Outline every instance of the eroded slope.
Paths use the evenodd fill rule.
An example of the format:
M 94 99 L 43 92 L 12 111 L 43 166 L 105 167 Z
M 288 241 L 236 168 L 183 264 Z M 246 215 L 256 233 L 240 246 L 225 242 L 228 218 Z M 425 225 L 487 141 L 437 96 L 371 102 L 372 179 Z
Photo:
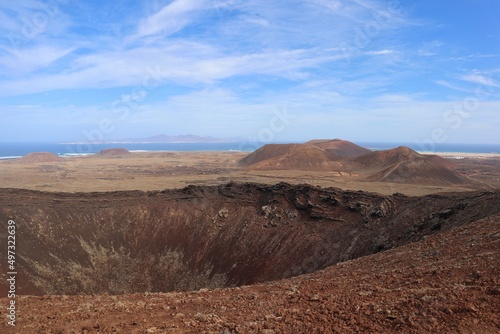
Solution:
M 314 273 L 280 281 L 228 289 L 203 290 L 184 293 L 162 293 L 113 296 L 108 295 L 20 297 L 17 302 L 22 308 L 17 322 L 16 333 L 195 333 L 467 333 L 497 334 L 500 328 L 498 313 L 500 306 L 500 268 L 499 264 L 500 234 L 500 214 L 431 236 L 425 240 L 373 255 L 342 263 Z M 0 329 L 7 327 L 6 322 L 0 322 Z
M 17 226 L 18 272 L 18 294 L 68 294 L 160 292 L 245 285 L 313 272 L 339 262 L 360 257 L 419 240 L 425 235 L 432 234 L 500 212 L 500 192 L 490 192 L 436 195 L 422 197 L 388 196 L 307 186 L 243 184 L 232 183 L 223 186 L 205 187 L 190 186 L 184 189 L 159 192 L 63 193 L 48 193 L 8 189 L 0 190 L 0 221 L 5 225 L 9 219 L 15 219 Z M 1 279 L 1 294 L 6 291 L 6 279 Z M 1 254 L 1 263 L 6 263 L 5 254 Z

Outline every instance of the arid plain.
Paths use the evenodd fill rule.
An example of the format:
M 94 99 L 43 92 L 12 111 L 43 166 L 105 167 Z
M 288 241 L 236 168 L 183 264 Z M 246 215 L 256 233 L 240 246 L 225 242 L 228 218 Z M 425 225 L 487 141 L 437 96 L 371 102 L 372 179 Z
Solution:
M 0 222 L 16 222 L 18 247 L 16 292 L 17 314 L 15 331 L 4 321 L 0 323 L 0 331 L 22 333 L 215 333 L 498 333 L 500 300 L 500 158 L 495 155 L 423 155 L 404 147 L 374 153 L 346 141 L 330 140 L 286 145 L 268 145 L 254 152 L 129 152 L 120 148 L 106 150 L 97 155 L 64 158 L 48 153 L 32 153 L 20 159 L 0 161 Z M 0 302 L 4 305 L 9 287 L 3 266 L 7 261 L 6 254 L 1 253 Z
M 336 187 L 348 190 L 360 190 L 385 194 L 402 193 L 408 195 L 421 195 L 442 192 L 500 188 L 500 157 L 492 155 L 468 155 L 465 159 L 463 154 L 444 154 L 451 163 L 453 169 L 475 181 L 477 184 L 459 185 L 440 185 L 366 181 L 357 175 L 335 171 L 280 169 L 257 170 L 239 166 L 237 162 L 250 153 L 244 152 L 201 151 L 197 152 L 136 152 L 123 155 L 97 155 L 60 158 L 56 160 L 42 161 L 35 159 L 24 160 L 20 159 L 0 161 L 0 188 L 17 188 L 56 192 L 77 192 L 133 190 L 157 190 L 183 188 L 188 185 L 218 185 L 230 182 L 251 182 L 273 184 L 280 182 L 299 184 L 303 183 L 325 187 Z

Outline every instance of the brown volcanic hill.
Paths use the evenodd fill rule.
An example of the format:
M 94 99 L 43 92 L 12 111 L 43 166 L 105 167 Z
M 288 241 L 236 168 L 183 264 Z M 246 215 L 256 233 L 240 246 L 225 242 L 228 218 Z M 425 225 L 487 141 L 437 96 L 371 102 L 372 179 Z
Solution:
M 53 153 L 47 152 L 34 152 L 26 155 L 19 159 L 18 162 L 23 163 L 34 163 L 53 162 L 57 162 L 63 160 L 59 156 Z
M 442 185 L 452 185 L 469 183 L 470 181 L 444 166 L 443 166 L 432 161 L 421 159 L 423 160 L 403 161 L 393 165 L 381 171 L 371 175 L 366 179 L 372 181 L 378 181 L 415 184 Z
M 127 149 L 121 148 L 111 148 L 107 149 L 104 149 L 97 153 L 97 155 L 102 156 L 120 156 L 130 154 L 130 153 Z
M 399 163 L 405 161 L 422 160 L 424 156 L 405 146 L 400 146 L 400 147 L 393 149 L 378 151 L 371 152 L 364 155 L 356 158 L 352 160 L 356 165 L 357 163 L 357 168 L 372 170 L 389 167 L 391 165 Z
M 238 161 L 238 164 L 241 166 L 247 167 L 258 163 L 262 161 L 270 159 L 281 156 L 287 154 L 291 151 L 302 144 L 266 144 L 260 148 Z
M 317 146 L 327 151 L 328 152 L 338 156 L 352 158 L 356 157 L 372 152 L 371 150 L 355 144 L 351 142 L 339 139 L 335 139 L 331 140 L 312 140 L 305 143 L 308 144 L 312 144 Z
M 377 181 L 416 184 L 443 185 L 448 185 L 469 183 L 469 180 L 453 171 L 449 168 L 450 164 L 447 160 L 437 156 L 430 156 L 422 155 L 405 146 L 401 146 L 395 149 L 373 152 L 354 159 L 352 162 L 352 168 L 361 171 L 374 173 L 365 178 L 370 181 Z
M 422 155 L 407 147 L 403 146 L 393 149 L 373 152 L 346 141 L 338 140 L 316 140 L 301 144 L 269 144 L 264 146 L 240 160 L 238 165 L 252 169 L 269 170 L 308 170 L 337 171 L 359 174 L 363 174 L 366 181 L 392 182 L 414 184 L 437 185 L 456 185 L 470 183 L 470 180 L 460 175 L 451 169 L 451 163 L 440 157 L 432 155 Z M 370 152 L 365 154 L 351 158 L 339 155 L 339 154 L 350 155 L 358 154 L 365 151 Z
M 331 168 L 332 162 L 336 159 L 333 155 L 315 145 L 309 144 L 267 144 L 240 160 L 238 164 L 244 167 L 250 167 L 253 169 L 286 169 L 291 170 L 295 169 L 302 170 L 327 170 Z
M 451 161 L 437 155 L 425 155 L 429 160 L 433 162 L 451 169 L 455 168 L 455 164 L 451 162 Z

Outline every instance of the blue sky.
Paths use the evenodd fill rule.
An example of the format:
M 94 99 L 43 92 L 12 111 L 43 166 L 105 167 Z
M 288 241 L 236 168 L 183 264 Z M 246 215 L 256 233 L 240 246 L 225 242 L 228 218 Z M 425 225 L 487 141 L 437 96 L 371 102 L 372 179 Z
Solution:
M 498 21 L 500 2 L 496 0 L 413 1 L 399 0 L 294 0 L 278 1 L 256 0 L 162 0 L 128 1 L 20 0 L 0 2 L 0 141 L 78 141 L 149 136 L 163 133 L 171 135 L 192 134 L 270 141 L 303 141 L 315 138 L 342 138 L 354 141 L 445 143 L 500 143 L 500 25 Z

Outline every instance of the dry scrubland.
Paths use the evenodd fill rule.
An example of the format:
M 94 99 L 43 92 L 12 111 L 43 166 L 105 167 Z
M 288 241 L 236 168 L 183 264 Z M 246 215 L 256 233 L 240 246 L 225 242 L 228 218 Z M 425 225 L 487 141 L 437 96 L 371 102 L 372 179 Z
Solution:
M 496 156 L 469 156 L 463 159 L 422 155 L 403 147 L 382 152 L 370 152 L 351 143 L 336 139 L 299 145 L 267 146 L 251 154 L 236 152 L 186 152 L 130 153 L 125 150 L 107 150 L 95 156 L 61 158 L 51 154 L 31 154 L 19 160 L 0 161 L 0 222 L 16 219 L 18 247 L 17 326 L 13 332 L 5 320 L 0 323 L 0 332 L 31 333 L 459 333 L 499 333 L 500 298 L 500 159 Z M 1 253 L 0 303 L 7 306 L 6 255 Z
M 252 182 L 270 184 L 285 182 L 292 184 L 309 184 L 324 187 L 337 187 L 343 189 L 368 191 L 384 194 L 403 193 L 409 195 L 422 195 L 439 192 L 476 190 L 480 188 L 489 189 L 500 186 L 500 158 L 474 159 L 451 159 L 455 170 L 480 183 L 478 184 L 440 185 L 391 182 L 366 181 L 358 174 L 332 170 L 257 169 L 242 167 L 237 163 L 249 154 L 240 152 L 166 152 L 162 153 L 131 153 L 126 155 L 110 156 L 101 155 L 52 159 L 10 160 L 0 161 L 0 188 L 17 188 L 58 192 L 79 192 L 129 190 L 155 190 L 183 188 L 188 185 L 218 185 L 230 182 Z

